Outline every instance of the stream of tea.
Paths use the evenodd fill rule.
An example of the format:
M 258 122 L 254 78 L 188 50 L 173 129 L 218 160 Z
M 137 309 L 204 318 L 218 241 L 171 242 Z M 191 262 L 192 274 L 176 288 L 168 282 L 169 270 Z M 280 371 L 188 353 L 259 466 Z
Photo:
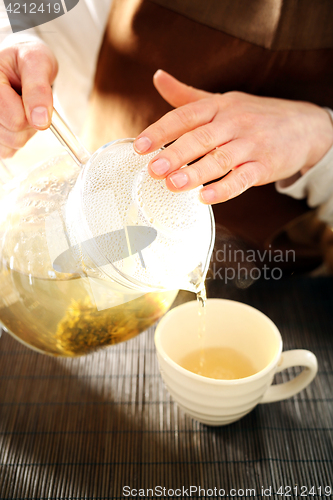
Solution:
M 203 374 L 205 363 L 205 347 L 206 325 L 206 311 L 207 311 L 206 307 L 207 297 L 206 288 L 204 284 L 201 289 L 198 293 L 197 291 L 198 315 L 198 336 L 200 348 L 199 365 L 199 369 L 198 373 L 199 375 Z
M 179 363 L 185 369 L 199 375 L 210 378 L 216 379 L 231 380 L 243 378 L 253 375 L 257 371 L 249 358 L 236 349 L 224 346 L 220 346 L 208 347 L 206 322 L 207 310 L 207 298 L 205 285 L 203 286 L 197 294 L 198 310 L 198 340 L 199 348 L 195 349 L 184 356 Z

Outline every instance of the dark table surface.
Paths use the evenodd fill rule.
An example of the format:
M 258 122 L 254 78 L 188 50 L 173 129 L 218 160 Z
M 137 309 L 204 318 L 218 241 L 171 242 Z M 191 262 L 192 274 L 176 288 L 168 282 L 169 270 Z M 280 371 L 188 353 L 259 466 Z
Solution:
M 225 489 L 226 495 L 240 489 L 234 498 L 254 498 L 252 489 L 256 490 L 255 498 L 291 498 L 277 493 L 288 493 L 287 485 L 292 488 L 291 497 L 295 497 L 295 486 L 304 498 L 325 498 L 325 487 L 333 487 L 333 278 L 292 277 L 284 280 L 259 282 L 244 290 L 210 285 L 210 295 L 236 299 L 253 305 L 268 315 L 278 325 L 284 340 L 284 349 L 303 348 L 313 351 L 318 358 L 319 372 L 314 382 L 300 394 L 286 401 L 260 406 L 238 422 L 225 427 L 212 428 L 198 423 L 185 415 L 170 398 L 160 378 L 153 340 L 154 328 L 127 342 L 82 358 L 74 359 L 57 359 L 41 355 L 26 348 L 4 332 L 0 341 L 0 499 L 109 499 L 124 498 L 123 486 L 145 489 L 160 486 L 168 489 L 185 488 L 180 497 L 186 498 L 186 488 Z M 285 382 L 298 372 L 298 368 L 286 370 L 275 378 Z M 192 490 L 192 499 L 200 495 Z

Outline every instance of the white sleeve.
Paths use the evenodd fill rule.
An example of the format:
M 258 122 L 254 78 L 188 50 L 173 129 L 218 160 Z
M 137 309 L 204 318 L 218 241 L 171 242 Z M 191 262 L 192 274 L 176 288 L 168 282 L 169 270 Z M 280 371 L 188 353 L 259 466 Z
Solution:
M 85 119 L 90 91 L 93 83 L 98 55 L 105 29 L 112 0 L 82 0 L 69 12 L 43 25 L 13 34 L 11 30 L 3 0 L 0 0 L 0 40 L 4 46 L 30 41 L 41 40 L 49 46 L 54 53 L 59 63 L 59 72 L 55 82 L 54 89 L 57 99 L 60 103 L 62 111 L 75 132 L 79 135 Z
M 291 196 L 297 199 L 307 198 L 308 205 L 312 208 L 318 207 L 318 214 L 319 218 L 328 224 L 333 228 L 333 145 L 325 156 L 314 166 L 303 175 L 297 174 L 291 178 L 276 182 L 276 188 L 278 192 Z M 329 109 L 325 108 L 329 113 L 333 122 L 333 111 Z

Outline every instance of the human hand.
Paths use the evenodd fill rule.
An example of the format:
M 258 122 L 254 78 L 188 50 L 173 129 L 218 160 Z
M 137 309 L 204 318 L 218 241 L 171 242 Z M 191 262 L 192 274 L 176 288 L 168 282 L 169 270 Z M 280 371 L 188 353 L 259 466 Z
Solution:
M 154 76 L 154 83 L 161 96 L 175 108 L 142 132 L 137 138 L 134 144 L 136 151 L 143 154 L 154 151 L 166 144 L 175 141 L 164 150 L 155 156 L 149 164 L 149 172 L 152 177 L 158 179 L 165 178 L 167 187 L 174 193 L 189 190 L 211 181 L 217 181 L 203 188 L 200 193 L 202 202 L 209 204 L 219 203 L 235 197 L 251 187 L 269 183 L 287 178 L 299 172 L 304 173 L 321 159 L 333 144 L 333 128 L 331 120 L 327 112 L 318 106 L 305 102 L 253 96 L 240 92 L 230 92 L 223 94 L 214 94 L 186 86 L 160 69 Z M 193 164 L 181 167 L 196 160 Z
M 57 61 L 49 48 L 42 42 L 30 42 L 18 44 L 0 49 L 0 156 L 4 158 L 12 157 L 15 153 L 19 149 L 35 134 L 36 130 L 44 130 L 50 126 L 53 106 L 53 99 L 51 86 L 56 76 L 58 69 Z

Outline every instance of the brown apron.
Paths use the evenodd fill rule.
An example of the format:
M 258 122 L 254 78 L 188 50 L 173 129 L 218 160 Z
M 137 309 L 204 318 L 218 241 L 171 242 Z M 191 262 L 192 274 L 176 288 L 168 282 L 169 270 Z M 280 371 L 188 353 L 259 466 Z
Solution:
M 91 97 L 89 116 L 85 132 L 85 140 L 91 150 L 120 137 L 134 137 L 172 108 L 156 92 L 151 77 L 158 68 L 162 68 L 189 85 L 212 92 L 223 92 L 237 90 L 257 95 L 308 101 L 333 108 L 333 5 L 331 1 L 293 0 L 204 0 L 114 0 L 99 56 L 94 86 Z M 213 206 L 216 220 L 244 242 L 262 248 L 272 244 L 275 236 L 288 248 L 294 231 L 292 220 L 300 221 L 307 210 L 306 203 L 278 194 L 273 185 L 252 188 L 234 200 Z M 318 263 L 321 252 L 317 246 L 326 227 L 319 222 L 315 231 L 311 230 L 309 240 L 303 235 L 301 244 L 292 245 L 298 250 L 297 261 L 301 267 Z M 285 237 L 281 239 L 281 230 L 286 227 Z

